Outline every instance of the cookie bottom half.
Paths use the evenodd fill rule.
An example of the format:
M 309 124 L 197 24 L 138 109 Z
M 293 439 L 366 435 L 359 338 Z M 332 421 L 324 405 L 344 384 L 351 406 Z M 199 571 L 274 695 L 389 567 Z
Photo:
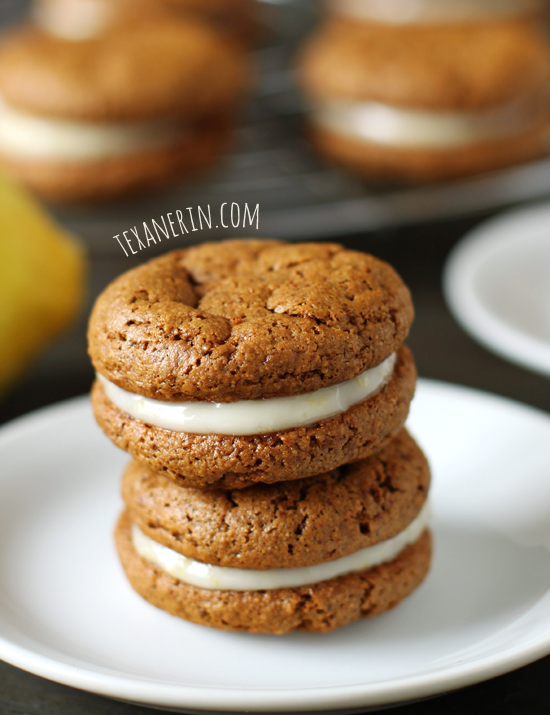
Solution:
M 367 179 L 418 183 L 457 178 L 503 168 L 539 157 L 547 151 L 548 143 L 549 123 L 544 121 L 527 132 L 485 143 L 445 149 L 412 148 L 398 147 L 355 139 L 317 126 L 310 126 L 310 135 L 317 150 L 333 163 L 339 165 Z
M 210 168 L 230 147 L 234 133 L 234 124 L 224 121 L 206 123 L 183 137 L 176 143 L 171 143 L 151 150 L 92 161 L 65 162 L 0 155 L 0 165 L 4 171 L 47 200 L 70 203 L 106 200 L 123 195 L 159 188 L 169 183 L 191 178 Z
M 134 549 L 131 536 L 131 522 L 128 513 L 124 511 L 118 523 L 115 536 L 118 551 L 124 570 L 134 590 L 153 605 L 171 614 L 194 623 L 224 630 L 258 633 L 283 634 L 297 630 L 319 632 L 328 632 L 358 620 L 378 615 L 393 608 L 416 589 L 428 573 L 431 557 L 431 535 L 426 529 L 418 540 L 406 548 L 393 560 L 361 572 L 353 573 L 308 586 L 260 591 L 226 591 L 201 589 L 175 579 L 140 557 Z
M 402 427 L 406 419 L 415 388 L 416 372 L 413 359 L 407 347 L 403 345 L 399 349 L 393 374 L 389 381 L 379 392 L 341 414 L 308 427 L 295 428 L 271 434 L 250 436 L 202 435 L 171 431 L 149 425 L 124 413 L 108 399 L 100 383 L 96 381 L 92 390 L 92 404 L 97 423 L 116 445 L 150 468 L 174 479 L 182 486 L 239 489 L 255 483 L 271 483 L 313 476 L 367 457 L 383 448 Z

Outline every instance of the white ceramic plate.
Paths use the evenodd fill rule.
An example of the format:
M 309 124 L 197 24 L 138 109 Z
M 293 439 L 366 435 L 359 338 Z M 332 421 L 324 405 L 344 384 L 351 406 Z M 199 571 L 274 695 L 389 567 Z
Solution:
M 550 377 L 550 204 L 545 204 L 507 213 L 481 225 L 468 235 L 454 250 L 449 257 L 444 274 L 444 289 L 449 306 L 457 319 L 470 334 L 491 350 L 516 363 Z
M 0 441 L 0 657 L 20 667 L 57 681 L 124 700 L 184 709 L 283 711 L 346 709 L 387 704 L 439 693 L 502 673 L 550 653 L 550 417 L 520 405 L 463 388 L 421 381 L 409 424 L 432 461 L 435 550 L 433 569 L 425 583 L 393 612 L 330 634 L 299 634 L 277 637 L 218 632 L 177 620 L 147 604 L 130 589 L 116 559 L 111 534 L 120 506 L 117 483 L 127 456 L 115 449 L 94 424 L 85 397 L 35 413 L 2 429 Z

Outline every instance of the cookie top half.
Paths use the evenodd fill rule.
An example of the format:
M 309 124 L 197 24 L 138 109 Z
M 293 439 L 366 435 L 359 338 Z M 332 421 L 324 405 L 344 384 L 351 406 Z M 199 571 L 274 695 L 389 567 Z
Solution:
M 172 117 L 198 118 L 230 107 L 240 98 L 250 79 L 250 67 L 243 51 L 202 22 L 187 18 L 159 18 L 143 23 L 132 23 L 109 31 L 97 38 L 75 42 L 50 35 L 33 26 L 24 26 L 6 35 L 0 44 L 0 92 L 7 103 L 15 108 L 38 115 L 90 121 L 127 120 Z
M 370 255 L 327 243 L 289 244 L 277 241 L 231 240 L 168 253 L 120 276 L 98 298 L 91 315 L 88 334 L 90 354 L 95 370 L 123 389 L 150 398 L 171 401 L 200 400 L 226 402 L 304 394 L 348 380 L 386 360 L 406 338 L 414 315 L 410 293 L 392 267 Z
M 214 565 L 256 569 L 301 567 L 330 561 L 396 536 L 414 520 L 426 501 L 430 480 L 429 466 L 423 453 L 406 430 L 402 430 L 378 454 L 315 477 L 267 485 L 256 485 L 234 491 L 185 488 L 159 473 L 152 472 L 138 462 L 131 462 L 123 476 L 122 493 L 132 520 L 151 538 L 190 558 Z
M 477 23 L 453 23 L 446 25 L 397 25 L 337 18 L 329 20 L 306 44 L 299 59 L 299 67 L 302 83 L 310 95 L 322 100 L 372 101 L 400 106 L 442 109 L 481 109 L 541 93 L 550 77 L 550 46 L 540 27 L 535 23 L 516 18 Z

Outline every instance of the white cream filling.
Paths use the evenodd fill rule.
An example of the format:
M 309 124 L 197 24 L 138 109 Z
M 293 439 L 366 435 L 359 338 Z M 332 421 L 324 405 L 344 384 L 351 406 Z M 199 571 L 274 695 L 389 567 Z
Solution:
M 539 116 L 531 107 L 523 103 L 514 103 L 486 110 L 465 112 L 430 111 L 397 107 L 375 102 L 356 102 L 334 101 L 319 103 L 312 109 L 312 119 L 315 124 L 340 134 L 361 140 L 394 147 L 441 148 L 466 146 L 518 134 L 534 125 Z
M 329 6 L 331 11 L 354 18 L 396 24 L 421 23 L 432 24 L 458 22 L 480 21 L 510 15 L 533 13 L 543 10 L 543 0 L 329 0 Z
M 67 120 L 29 114 L 15 109 L 0 100 L 0 152 L 9 156 L 36 159 L 71 162 L 95 160 L 137 153 L 158 147 L 176 140 L 181 133 L 181 127 L 177 121 L 166 120 L 119 122 L 94 122 Z
M 42 0 L 35 5 L 34 17 L 42 29 L 51 34 L 60 38 L 75 41 L 79 41 L 91 39 L 99 35 L 107 29 L 113 20 L 113 11 L 109 12 L 108 3 L 96 0 Z
M 246 435 L 265 434 L 310 425 L 341 413 L 371 396 L 383 387 L 392 374 L 396 358 L 393 354 L 380 364 L 343 383 L 305 394 L 285 397 L 253 400 L 242 400 L 229 403 L 199 402 L 172 402 L 160 401 L 129 392 L 117 386 L 102 375 L 97 375 L 110 401 L 121 410 L 145 423 L 173 431 L 200 434 Z
M 214 566 L 188 558 L 156 542 L 142 532 L 136 524 L 132 524 L 132 539 L 135 550 L 144 559 L 180 581 L 203 589 L 244 591 L 263 590 L 297 587 L 317 583 L 353 572 L 362 571 L 392 560 L 407 546 L 415 542 L 426 528 L 431 511 L 427 501 L 417 516 L 404 530 L 394 537 L 341 558 L 313 566 L 259 570 Z

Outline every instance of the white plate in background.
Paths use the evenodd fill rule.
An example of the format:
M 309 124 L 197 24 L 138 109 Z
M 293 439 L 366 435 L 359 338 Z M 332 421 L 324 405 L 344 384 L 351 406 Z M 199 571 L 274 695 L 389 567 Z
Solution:
M 550 653 L 550 416 L 481 392 L 420 380 L 409 426 L 428 454 L 434 471 L 433 495 L 434 567 L 423 585 L 391 613 L 327 634 L 296 634 L 280 637 L 219 632 L 178 620 L 146 603 L 130 589 L 116 558 L 111 533 L 121 505 L 118 494 L 120 473 L 127 456 L 113 447 L 94 424 L 87 398 L 80 398 L 27 416 L 0 430 L 0 658 L 52 680 L 120 699 L 171 708 L 228 711 L 261 711 L 340 710 L 371 707 L 432 695 L 477 682 L 515 668 Z
M 445 267 L 443 285 L 449 307 L 462 327 L 486 347 L 511 361 L 550 377 L 550 204 L 546 203 L 525 209 L 508 212 L 479 226 L 462 240 L 451 253 Z

